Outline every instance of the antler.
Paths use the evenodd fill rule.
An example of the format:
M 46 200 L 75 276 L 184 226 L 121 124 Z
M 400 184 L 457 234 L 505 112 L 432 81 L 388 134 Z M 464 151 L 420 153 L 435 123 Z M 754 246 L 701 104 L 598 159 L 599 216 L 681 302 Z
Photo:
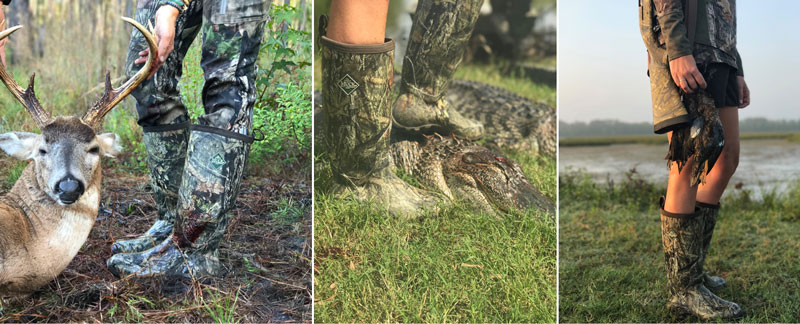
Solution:
M 6 86 L 9 90 L 26 109 L 34 120 L 38 127 L 41 128 L 48 124 L 51 119 L 50 115 L 41 105 L 35 95 L 34 88 L 35 73 L 31 75 L 27 89 L 22 88 L 13 78 L 13 76 L 8 72 L 3 64 L 0 64 L 0 79 Z M 0 32 L 0 42 L 14 32 L 22 28 L 22 26 L 15 26 Z
M 112 88 L 109 72 L 106 74 L 105 85 L 105 93 L 101 99 L 88 110 L 82 119 L 88 125 L 95 128 L 101 123 L 104 117 L 110 110 L 127 96 L 141 83 L 146 79 L 149 74 L 157 55 L 157 44 L 153 35 L 144 27 L 131 18 L 125 17 L 121 17 L 121 19 L 131 24 L 142 33 L 148 43 L 149 49 L 148 59 L 142 68 L 130 79 L 119 88 Z

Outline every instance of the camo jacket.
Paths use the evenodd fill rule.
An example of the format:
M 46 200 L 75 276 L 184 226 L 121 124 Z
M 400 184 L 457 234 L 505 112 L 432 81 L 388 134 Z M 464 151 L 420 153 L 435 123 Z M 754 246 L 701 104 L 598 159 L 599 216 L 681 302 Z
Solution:
M 663 39 L 666 45 L 669 59 L 672 59 L 692 54 L 698 64 L 725 63 L 737 69 L 737 75 L 743 75 L 741 58 L 736 47 L 736 0 L 698 0 L 698 16 L 696 28 L 695 44 L 690 44 L 684 17 L 685 15 L 686 0 L 653 0 Z

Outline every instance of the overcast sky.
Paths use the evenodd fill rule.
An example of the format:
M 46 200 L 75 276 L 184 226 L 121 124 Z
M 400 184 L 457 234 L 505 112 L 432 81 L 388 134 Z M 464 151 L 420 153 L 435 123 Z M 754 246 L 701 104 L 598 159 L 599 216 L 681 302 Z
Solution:
M 650 102 L 649 82 L 646 76 L 646 52 L 638 28 L 638 6 L 635 0 L 620 1 L 568 0 L 558 3 L 559 35 L 558 43 L 559 59 L 558 65 L 559 119 L 569 122 L 602 119 L 615 119 L 632 122 L 652 121 Z M 795 18 L 800 10 L 800 1 L 790 0 L 772 0 L 768 1 L 738 0 L 737 4 L 738 26 L 738 47 L 744 66 L 745 78 L 751 90 L 752 105 L 740 112 L 740 118 L 765 117 L 771 119 L 800 119 L 800 32 Z

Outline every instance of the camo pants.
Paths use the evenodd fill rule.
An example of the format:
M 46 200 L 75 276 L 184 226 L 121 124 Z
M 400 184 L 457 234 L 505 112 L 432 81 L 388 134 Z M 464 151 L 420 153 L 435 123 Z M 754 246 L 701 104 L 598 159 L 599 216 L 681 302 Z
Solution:
M 253 109 L 256 93 L 255 83 L 257 58 L 264 31 L 267 8 L 266 0 L 194 0 L 176 21 L 174 50 L 152 79 L 145 81 L 132 93 L 137 102 L 138 124 L 144 127 L 179 124 L 189 121 L 188 112 L 180 97 L 178 83 L 182 75 L 183 60 L 196 35 L 203 29 L 201 66 L 204 72 L 205 82 L 202 93 L 204 114 L 198 118 L 198 124 L 242 134 L 249 135 L 252 127 Z M 134 64 L 139 52 L 148 48 L 144 37 L 137 31 L 133 31 L 127 59 L 126 70 L 129 77 L 136 73 L 143 64 Z M 137 5 L 136 20 L 146 26 L 149 22 L 154 23 L 158 0 L 139 0 Z

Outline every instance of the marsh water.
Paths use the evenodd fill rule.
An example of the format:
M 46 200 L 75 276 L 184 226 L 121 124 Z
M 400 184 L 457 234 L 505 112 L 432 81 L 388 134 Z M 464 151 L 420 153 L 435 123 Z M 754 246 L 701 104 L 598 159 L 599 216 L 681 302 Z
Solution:
M 559 171 L 561 175 L 567 172 L 581 171 L 591 176 L 594 181 L 605 183 L 610 180 L 616 182 L 624 180 L 629 172 L 633 170 L 640 176 L 649 181 L 666 184 L 668 172 L 664 158 L 666 151 L 666 145 L 625 144 L 617 144 L 606 146 L 594 146 L 560 147 L 559 156 Z M 740 165 L 730 183 L 726 194 L 733 192 L 737 184 L 741 184 L 741 190 L 750 190 L 756 198 L 774 190 L 779 193 L 785 192 L 794 183 L 800 180 L 800 144 L 778 139 L 772 140 L 746 140 L 741 143 Z

